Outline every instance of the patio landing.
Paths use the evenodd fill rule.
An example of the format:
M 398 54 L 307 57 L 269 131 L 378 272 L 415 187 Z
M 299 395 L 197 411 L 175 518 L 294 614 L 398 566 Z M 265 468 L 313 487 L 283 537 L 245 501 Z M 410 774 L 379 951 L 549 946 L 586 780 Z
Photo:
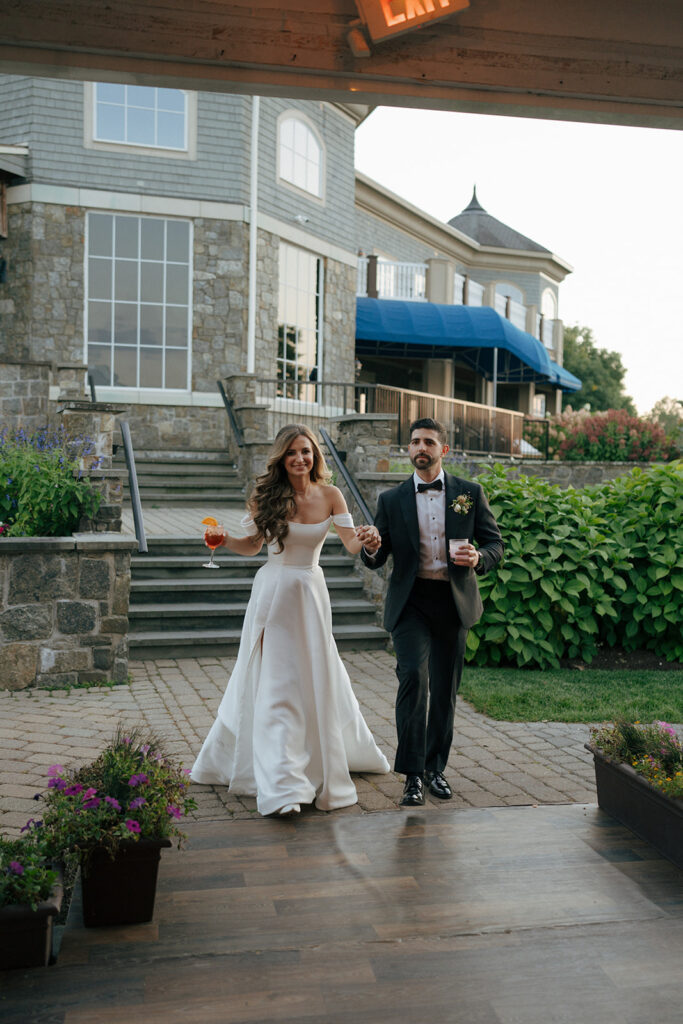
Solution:
M 58 964 L 48 969 L 0 974 L 0 1017 L 5 1024 L 188 1024 L 272 1024 L 636 1024 L 648 1019 L 670 1024 L 680 1020 L 683 986 L 680 967 L 683 944 L 683 874 L 590 804 L 455 810 L 316 815 L 305 812 L 296 822 L 265 819 L 202 822 L 192 825 L 188 848 L 163 852 L 155 917 L 148 926 L 86 931 L 73 920 L 65 932 Z

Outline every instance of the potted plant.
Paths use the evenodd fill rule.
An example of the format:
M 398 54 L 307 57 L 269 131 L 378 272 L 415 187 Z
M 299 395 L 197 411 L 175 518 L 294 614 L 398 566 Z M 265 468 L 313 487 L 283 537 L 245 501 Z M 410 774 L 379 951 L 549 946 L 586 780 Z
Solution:
M 683 868 L 683 744 L 674 727 L 662 721 L 646 724 L 617 721 L 614 725 L 591 729 L 591 741 L 585 746 L 593 753 L 599 806 L 674 863 Z
M 39 823 L 31 821 L 25 828 L 27 836 L 15 839 L 0 838 L 0 969 L 11 969 L 46 965 L 50 962 L 54 921 L 61 908 L 63 890 L 59 873 L 51 863 Z
M 194 799 L 188 795 L 189 771 L 165 755 L 158 739 L 144 737 L 138 729 L 126 730 L 120 727 L 110 743 L 93 762 L 77 769 L 67 771 L 60 765 L 50 766 L 43 827 L 50 851 L 68 865 L 78 860 L 81 870 L 84 923 L 86 927 L 138 923 L 152 919 L 161 848 L 171 846 L 175 837 L 179 844 L 185 836 L 179 825 L 180 818 L 197 807 Z

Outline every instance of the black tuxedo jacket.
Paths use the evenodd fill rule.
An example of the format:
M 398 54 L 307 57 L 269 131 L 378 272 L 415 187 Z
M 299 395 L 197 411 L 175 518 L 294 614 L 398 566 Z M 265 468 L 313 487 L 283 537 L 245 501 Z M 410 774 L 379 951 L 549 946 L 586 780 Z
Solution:
M 483 607 L 475 575 L 483 575 L 498 563 L 504 551 L 501 534 L 481 486 L 474 482 L 457 477 L 445 472 L 446 512 L 445 516 L 446 556 L 453 599 L 462 625 L 466 628 L 473 626 L 481 616 Z M 388 631 L 393 630 L 410 595 L 419 568 L 419 531 L 414 481 L 412 476 L 401 484 L 380 494 L 375 522 L 382 539 L 382 547 L 372 556 L 361 550 L 362 561 L 371 569 L 380 568 L 393 553 L 393 567 L 385 603 L 384 626 Z M 453 537 L 477 542 L 481 556 L 476 572 L 472 568 L 454 565 L 448 557 L 448 542 Z M 470 495 L 473 506 L 467 514 L 456 513 L 450 505 L 461 494 Z

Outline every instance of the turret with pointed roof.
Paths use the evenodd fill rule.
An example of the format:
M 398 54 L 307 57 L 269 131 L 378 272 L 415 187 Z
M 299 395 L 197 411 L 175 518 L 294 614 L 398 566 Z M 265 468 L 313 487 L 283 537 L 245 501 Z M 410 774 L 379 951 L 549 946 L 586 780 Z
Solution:
M 551 252 L 547 248 L 537 243 L 498 220 L 491 215 L 483 208 L 478 200 L 475 185 L 470 203 L 461 213 L 449 220 L 448 224 L 473 239 L 482 245 L 524 251 Z

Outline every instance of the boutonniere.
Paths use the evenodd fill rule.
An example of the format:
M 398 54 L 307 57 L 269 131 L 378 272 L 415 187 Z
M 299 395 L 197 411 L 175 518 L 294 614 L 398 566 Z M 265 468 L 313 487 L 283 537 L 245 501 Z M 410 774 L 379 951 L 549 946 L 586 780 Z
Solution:
M 450 508 L 457 514 L 465 515 L 471 511 L 473 503 L 472 495 L 468 493 L 458 495 L 450 504 Z

